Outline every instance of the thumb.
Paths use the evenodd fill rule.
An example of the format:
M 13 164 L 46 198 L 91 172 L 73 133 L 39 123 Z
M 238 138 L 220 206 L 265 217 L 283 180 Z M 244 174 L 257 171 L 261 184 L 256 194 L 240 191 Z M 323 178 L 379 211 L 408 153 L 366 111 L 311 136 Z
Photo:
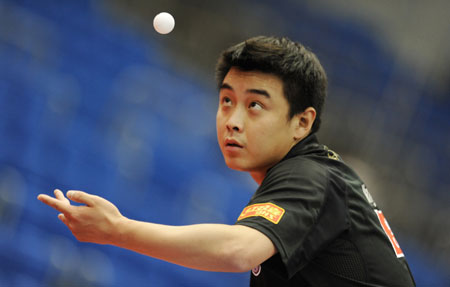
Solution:
M 59 213 L 61 214 L 58 214 L 58 218 L 65 224 L 68 225 L 67 219 L 65 215 L 63 213 Z
M 85 192 L 77 190 L 69 190 L 66 195 L 72 201 L 80 203 L 85 204 L 88 206 L 93 206 L 94 204 L 94 196 Z

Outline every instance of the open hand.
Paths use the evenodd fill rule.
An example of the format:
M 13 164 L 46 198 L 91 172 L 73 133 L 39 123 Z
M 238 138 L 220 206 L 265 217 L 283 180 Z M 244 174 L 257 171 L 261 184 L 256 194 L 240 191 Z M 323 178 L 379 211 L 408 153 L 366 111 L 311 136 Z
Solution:
M 115 240 L 119 235 L 117 226 L 124 218 L 115 205 L 103 198 L 98 196 L 92 195 L 82 191 L 71 190 L 67 192 L 67 199 L 64 195 L 58 188 L 54 192 L 55 197 L 43 194 L 38 195 L 38 199 L 42 202 L 52 207 L 60 212 L 58 218 L 70 229 L 73 234 L 79 241 L 103 244 L 113 244 Z M 70 200 L 84 204 L 80 206 L 71 205 Z

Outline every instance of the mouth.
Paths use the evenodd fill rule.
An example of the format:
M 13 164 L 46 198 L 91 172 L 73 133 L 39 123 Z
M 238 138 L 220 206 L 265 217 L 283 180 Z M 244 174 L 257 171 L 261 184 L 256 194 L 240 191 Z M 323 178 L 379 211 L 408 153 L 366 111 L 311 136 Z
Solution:
M 227 139 L 226 141 L 225 139 L 225 146 L 227 147 L 242 148 L 244 147 L 240 144 L 240 143 L 236 141 L 231 139 Z

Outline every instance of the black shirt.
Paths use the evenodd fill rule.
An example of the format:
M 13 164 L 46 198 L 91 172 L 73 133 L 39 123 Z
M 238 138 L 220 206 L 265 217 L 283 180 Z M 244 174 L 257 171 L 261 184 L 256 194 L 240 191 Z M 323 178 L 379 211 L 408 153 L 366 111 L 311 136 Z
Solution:
M 253 270 L 250 286 L 416 286 L 404 256 L 383 214 L 377 207 L 364 184 L 354 171 L 343 162 L 338 155 L 325 146 L 318 143 L 315 135 L 310 135 L 292 148 L 282 160 L 268 171 L 265 178 L 236 223 L 254 228 L 268 236 L 276 247 L 278 253 Z

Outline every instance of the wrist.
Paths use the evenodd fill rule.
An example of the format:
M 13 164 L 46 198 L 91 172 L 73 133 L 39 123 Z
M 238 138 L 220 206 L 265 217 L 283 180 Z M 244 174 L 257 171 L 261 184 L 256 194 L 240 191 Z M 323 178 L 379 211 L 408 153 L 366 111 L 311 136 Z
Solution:
M 128 231 L 131 220 L 127 218 L 124 216 L 120 216 L 115 222 L 113 225 L 113 228 L 111 236 L 111 245 L 113 245 L 121 247 L 125 245 L 125 244 L 128 240 L 128 236 L 129 232 Z

